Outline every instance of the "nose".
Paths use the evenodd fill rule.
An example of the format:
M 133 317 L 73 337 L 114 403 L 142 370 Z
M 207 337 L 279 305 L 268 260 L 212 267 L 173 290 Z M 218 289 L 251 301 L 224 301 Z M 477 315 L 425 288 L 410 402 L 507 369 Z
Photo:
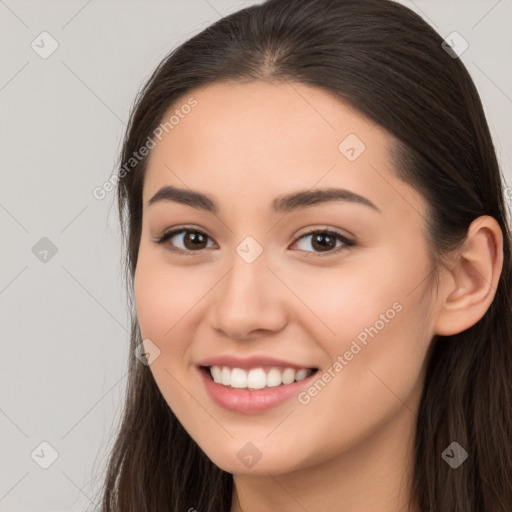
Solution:
M 210 326 L 225 336 L 236 340 L 247 340 L 280 331 L 287 324 L 287 313 L 284 300 L 286 291 L 285 287 L 267 265 L 267 260 L 261 257 L 249 264 L 237 255 L 232 261 L 232 267 L 212 291 L 210 311 Z

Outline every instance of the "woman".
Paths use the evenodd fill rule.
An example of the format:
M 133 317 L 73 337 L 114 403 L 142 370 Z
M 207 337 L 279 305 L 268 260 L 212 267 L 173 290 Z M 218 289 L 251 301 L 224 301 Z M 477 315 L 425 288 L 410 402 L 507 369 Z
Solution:
M 387 0 L 271 0 L 224 17 L 173 51 L 157 68 L 138 97 L 125 138 L 118 177 L 118 202 L 127 249 L 126 272 L 134 303 L 131 341 L 133 353 L 123 422 L 111 455 L 103 497 L 103 511 L 335 511 L 510 511 L 512 506 L 512 413 L 511 258 L 502 179 L 479 96 L 463 64 L 430 26 L 406 7 Z

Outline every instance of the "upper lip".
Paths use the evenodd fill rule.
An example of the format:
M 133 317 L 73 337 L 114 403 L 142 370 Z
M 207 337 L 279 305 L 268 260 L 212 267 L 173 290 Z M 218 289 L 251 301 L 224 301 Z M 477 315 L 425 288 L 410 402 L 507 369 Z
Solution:
M 205 359 L 199 362 L 198 366 L 208 367 L 213 366 L 224 366 L 232 368 L 251 369 L 266 366 L 282 367 L 300 369 L 315 369 L 315 367 L 278 359 L 265 356 L 257 356 L 257 355 L 246 358 L 241 358 L 228 355 L 223 355 Z

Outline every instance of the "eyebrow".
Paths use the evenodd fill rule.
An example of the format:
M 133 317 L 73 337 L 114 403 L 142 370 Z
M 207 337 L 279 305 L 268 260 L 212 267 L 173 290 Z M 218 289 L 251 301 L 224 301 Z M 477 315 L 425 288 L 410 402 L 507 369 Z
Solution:
M 365 205 L 379 212 L 381 211 L 375 204 L 368 199 L 360 195 L 345 189 L 335 188 L 325 188 L 321 189 L 304 190 L 296 192 L 276 198 L 272 203 L 271 211 L 275 214 L 286 213 L 307 208 L 316 205 L 336 201 L 341 201 Z M 183 189 L 168 185 L 161 188 L 157 192 L 147 203 L 148 207 L 159 202 L 175 202 L 189 206 L 199 210 L 203 210 L 215 214 L 219 213 L 219 208 L 215 200 L 205 194 L 187 189 Z

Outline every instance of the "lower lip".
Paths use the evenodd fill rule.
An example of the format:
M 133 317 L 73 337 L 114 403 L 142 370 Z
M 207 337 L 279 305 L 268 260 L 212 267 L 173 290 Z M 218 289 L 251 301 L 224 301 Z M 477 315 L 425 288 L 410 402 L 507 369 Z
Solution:
M 316 373 L 316 372 L 302 380 L 294 383 L 267 388 L 259 390 L 237 389 L 224 386 L 212 380 L 204 369 L 198 368 L 200 375 L 211 398 L 219 405 L 231 411 L 241 413 L 258 413 L 278 406 L 299 393 L 302 388 L 307 385 Z

